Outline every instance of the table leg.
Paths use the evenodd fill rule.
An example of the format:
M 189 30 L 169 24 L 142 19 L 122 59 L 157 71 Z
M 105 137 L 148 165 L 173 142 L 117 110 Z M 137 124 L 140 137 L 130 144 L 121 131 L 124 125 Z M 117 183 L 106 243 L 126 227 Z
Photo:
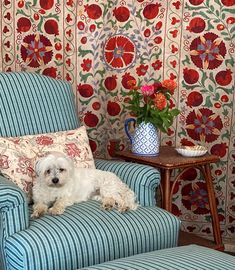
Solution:
M 206 164 L 205 167 L 205 175 L 204 175 L 207 187 L 208 197 L 210 209 L 211 214 L 213 231 L 215 243 L 220 247 L 223 247 L 220 229 L 219 217 L 218 217 L 216 201 L 214 190 L 211 173 L 210 166 L 210 164 Z
M 162 192 L 163 197 L 162 200 L 163 204 L 162 202 L 163 209 L 167 210 L 167 211 L 171 212 L 171 208 L 172 204 L 170 197 L 170 182 L 171 172 L 172 170 L 167 169 L 163 169 L 161 170 L 161 174 Z

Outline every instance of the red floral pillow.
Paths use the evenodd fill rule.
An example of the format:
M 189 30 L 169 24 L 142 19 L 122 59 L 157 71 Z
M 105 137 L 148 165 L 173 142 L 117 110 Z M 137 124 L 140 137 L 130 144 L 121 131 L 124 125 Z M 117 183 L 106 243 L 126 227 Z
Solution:
M 30 135 L 19 137 L 14 137 L 6 138 L 0 137 L 0 169 L 1 173 L 12 181 L 30 196 L 31 194 L 33 182 L 35 177 L 34 167 L 36 160 L 49 152 L 62 152 L 73 159 L 77 167 L 95 168 L 93 156 L 89 144 L 89 140 L 87 135 L 86 128 L 83 126 L 75 130 L 64 131 L 44 134 Z

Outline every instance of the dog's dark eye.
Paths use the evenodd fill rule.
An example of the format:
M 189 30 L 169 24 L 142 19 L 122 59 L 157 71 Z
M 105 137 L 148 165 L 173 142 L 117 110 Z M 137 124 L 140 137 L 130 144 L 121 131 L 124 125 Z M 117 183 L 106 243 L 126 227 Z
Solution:
M 49 168 L 46 172 L 46 174 L 51 174 L 49 173 L 51 172 Z
M 64 172 L 66 170 L 62 168 L 59 169 L 60 172 Z

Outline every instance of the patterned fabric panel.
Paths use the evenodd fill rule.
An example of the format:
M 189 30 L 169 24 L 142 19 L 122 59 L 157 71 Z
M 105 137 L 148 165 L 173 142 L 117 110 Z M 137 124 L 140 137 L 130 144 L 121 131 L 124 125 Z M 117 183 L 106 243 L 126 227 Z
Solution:
M 4 136 L 4 137 L 53 132 L 57 131 L 74 129 L 78 127 L 78 122 L 75 108 L 73 92 L 69 83 L 57 80 L 41 75 L 34 73 L 29 73 L 23 72 L 19 73 L 0 73 L 0 136 Z
M 64 214 L 59 216 L 45 216 L 39 219 L 31 221 L 29 229 L 22 231 L 7 238 L 5 247 L 8 265 L 8 269 L 25 270 L 50 270 L 54 269 L 59 270 L 72 270 L 132 255 L 169 247 L 173 247 L 177 245 L 180 222 L 175 216 L 162 209 L 155 207 L 140 207 L 137 211 L 132 211 L 122 214 L 116 211 L 105 211 L 100 208 L 100 204 L 95 201 L 80 203 L 68 208 Z
M 95 162 L 96 168 L 107 171 L 111 171 L 115 173 L 136 193 L 139 203 L 144 206 L 154 206 L 156 203 L 155 197 L 155 193 L 156 189 L 160 182 L 160 175 L 158 170 L 153 168 L 149 166 L 132 163 L 125 162 L 113 161 L 101 160 L 97 159 Z
M 235 270 L 235 257 L 224 253 L 207 248 L 195 245 L 186 246 L 161 250 L 138 255 L 133 256 L 89 267 L 83 268 L 81 269 L 85 270 Z

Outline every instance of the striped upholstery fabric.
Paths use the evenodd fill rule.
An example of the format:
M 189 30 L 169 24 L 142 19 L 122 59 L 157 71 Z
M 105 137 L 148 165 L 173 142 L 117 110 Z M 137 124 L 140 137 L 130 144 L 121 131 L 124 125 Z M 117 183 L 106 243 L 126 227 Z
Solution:
M 74 129 L 78 127 L 78 122 L 75 109 L 74 98 L 71 86 L 66 82 L 53 79 L 49 77 L 33 73 L 19 72 L 11 73 L 0 73 L 0 136 L 6 137 L 45 133 L 66 130 Z
M 149 166 L 132 163 L 122 162 L 116 161 L 96 160 L 95 163 L 97 169 L 114 172 L 137 194 L 137 198 L 139 202 L 142 206 L 153 206 L 156 204 L 155 199 L 155 194 L 156 188 L 160 182 L 160 176 L 159 171 Z
M 186 246 L 166 249 L 133 256 L 127 258 L 121 259 L 106 263 L 89 267 L 83 268 L 83 270 L 235 270 L 235 257 L 212 249 L 195 245 Z
M 7 238 L 5 245 L 8 269 L 25 270 L 53 270 L 69 270 L 76 269 L 140 253 L 152 251 L 158 249 L 176 246 L 177 242 L 180 223 L 178 219 L 164 210 L 156 207 L 140 207 L 137 211 L 132 211 L 122 214 L 116 211 L 105 211 L 100 209 L 100 204 L 94 200 L 70 206 L 63 215 L 54 217 L 50 216 L 45 216 L 36 220 L 31 220 L 29 228 Z
M 12 182 L 5 179 L 4 177 L 0 176 L 0 237 L 0 269 L 4 269 L 5 261 L 5 255 L 4 251 L 5 245 L 5 239 L 11 235 L 25 229 L 29 227 L 28 208 L 28 204 L 26 200 L 25 194 Z
M 4 228 L 4 233 L 7 237 L 17 232 L 25 229 L 29 226 L 28 213 L 28 205 L 26 197 L 23 191 L 16 186 L 15 184 L 1 176 L 0 177 L 0 213 L 5 213 L 6 217 L 5 221 L 8 223 L 0 226 L 0 230 Z M 1 218 L 0 221 L 4 222 Z

